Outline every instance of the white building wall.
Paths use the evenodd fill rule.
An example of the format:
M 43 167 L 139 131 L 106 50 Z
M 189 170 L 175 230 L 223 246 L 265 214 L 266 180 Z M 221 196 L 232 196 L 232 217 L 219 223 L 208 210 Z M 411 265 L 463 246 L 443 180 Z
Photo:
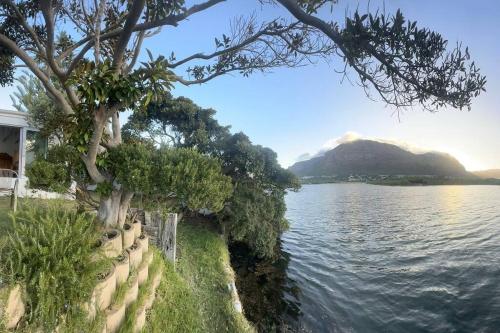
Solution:
M 0 109 L 0 126 L 5 126 L 16 127 L 20 129 L 19 152 L 19 171 L 18 195 L 21 197 L 26 197 L 48 199 L 67 199 L 72 200 L 74 197 L 74 185 L 70 191 L 70 194 L 60 194 L 56 193 L 30 189 L 27 187 L 28 183 L 28 180 L 25 175 L 26 157 L 26 135 L 28 130 L 37 130 L 29 127 L 27 114 L 23 112 L 4 110 Z M 15 178 L 0 177 L 0 189 L 10 188 L 14 187 Z M 10 195 L 9 191 L 0 192 L 0 195 Z

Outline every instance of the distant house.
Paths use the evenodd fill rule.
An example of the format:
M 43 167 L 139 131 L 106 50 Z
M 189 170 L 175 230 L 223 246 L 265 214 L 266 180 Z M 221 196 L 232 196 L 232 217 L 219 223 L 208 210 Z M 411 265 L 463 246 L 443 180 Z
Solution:
M 40 191 L 27 191 L 27 180 L 25 172 L 26 167 L 32 162 L 37 154 L 44 154 L 47 149 L 47 139 L 42 138 L 38 133 L 37 129 L 30 126 L 28 122 L 28 115 L 24 112 L 0 109 L 0 189 L 5 195 L 5 190 L 12 189 L 17 179 L 18 182 L 18 195 L 23 196 L 52 197 L 56 197 L 56 195 Z

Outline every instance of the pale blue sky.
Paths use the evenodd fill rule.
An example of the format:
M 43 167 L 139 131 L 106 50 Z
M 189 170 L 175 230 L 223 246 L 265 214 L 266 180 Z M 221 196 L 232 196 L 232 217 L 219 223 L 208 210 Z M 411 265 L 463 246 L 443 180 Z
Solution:
M 401 114 L 400 121 L 393 113 L 393 109 L 367 99 L 361 89 L 346 82 L 340 83 L 341 77 L 334 72 L 335 65 L 323 63 L 298 69 L 278 69 L 268 74 L 255 74 L 247 79 L 237 75 L 218 78 L 205 85 L 190 87 L 177 86 L 172 94 L 186 96 L 205 107 L 212 107 L 218 111 L 217 117 L 223 125 L 232 125 L 233 131 L 245 131 L 255 143 L 270 147 L 278 153 L 279 161 L 285 166 L 292 164 L 302 153 L 314 153 L 321 149 L 328 141 L 342 136 L 347 132 L 355 132 L 364 137 L 385 139 L 405 142 L 418 147 L 447 151 L 455 156 L 470 170 L 500 167 L 500 44 L 497 39 L 500 28 L 500 1 L 494 0 L 385 0 L 386 12 L 393 12 L 400 7 L 406 17 L 443 34 L 453 46 L 457 40 L 469 46 L 471 55 L 487 77 L 487 91 L 474 101 L 471 112 L 452 110 L 444 110 L 436 114 L 427 113 L 416 107 Z M 216 8 L 197 15 L 177 28 L 166 28 L 161 34 L 148 41 L 145 46 L 155 54 L 169 54 L 174 50 L 179 58 L 195 52 L 212 50 L 214 38 L 227 31 L 231 17 L 255 13 L 260 18 L 269 18 L 286 13 L 280 8 L 268 6 L 261 7 L 256 0 L 230 0 Z M 341 17 L 347 5 L 352 11 L 359 4 L 361 10 L 367 6 L 368 1 L 339 0 L 340 4 L 334 8 L 334 15 Z M 0 108 L 10 108 L 9 88 L 0 88 Z M 370 5 L 373 9 L 384 2 L 371 0 Z

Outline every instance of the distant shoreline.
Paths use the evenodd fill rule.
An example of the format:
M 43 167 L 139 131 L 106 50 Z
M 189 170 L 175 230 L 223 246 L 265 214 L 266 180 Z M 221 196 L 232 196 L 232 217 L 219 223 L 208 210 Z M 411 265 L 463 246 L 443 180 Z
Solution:
M 301 178 L 300 180 L 302 185 L 327 184 L 333 184 L 337 183 L 339 184 L 362 183 L 373 185 L 392 186 L 428 186 L 451 185 L 500 185 L 500 179 L 459 178 L 445 177 L 413 176 L 407 176 L 403 177 L 399 176 L 389 176 L 385 178 L 374 179 L 374 177 L 370 178 L 366 176 L 359 176 L 360 179 L 350 180 L 342 179 L 331 177 L 321 177 Z

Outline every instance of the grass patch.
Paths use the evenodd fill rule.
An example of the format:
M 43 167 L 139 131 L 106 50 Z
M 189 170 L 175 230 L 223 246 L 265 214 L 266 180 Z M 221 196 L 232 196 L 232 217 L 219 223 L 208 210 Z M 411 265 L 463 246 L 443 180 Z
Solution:
M 7 197 L 0 197 L 0 228 L 5 231 L 5 228 L 9 226 L 9 213 L 11 212 L 10 207 L 10 197 L 6 196 Z M 2 234 L 4 234 L 3 231 Z
M 203 224 L 191 224 L 183 220 L 178 226 L 177 241 L 179 257 L 177 264 L 177 271 L 175 272 L 171 263 L 164 262 L 164 276 L 157 293 L 157 297 L 151 311 L 144 332 L 255 332 L 244 316 L 234 310 L 227 285 L 230 280 L 225 268 L 229 265 L 229 254 L 225 242 L 213 231 Z
M 71 209 L 76 208 L 76 201 L 65 200 L 59 199 L 52 199 L 48 200 L 44 199 L 27 198 L 23 198 L 19 197 L 17 210 L 21 211 L 27 207 L 40 206 L 57 206 L 62 207 L 67 209 Z M 10 231 L 12 226 L 11 221 L 10 215 L 12 212 L 10 208 L 10 196 L 0 196 L 0 227 L 2 231 L 1 236 L 6 235 L 7 231 Z

